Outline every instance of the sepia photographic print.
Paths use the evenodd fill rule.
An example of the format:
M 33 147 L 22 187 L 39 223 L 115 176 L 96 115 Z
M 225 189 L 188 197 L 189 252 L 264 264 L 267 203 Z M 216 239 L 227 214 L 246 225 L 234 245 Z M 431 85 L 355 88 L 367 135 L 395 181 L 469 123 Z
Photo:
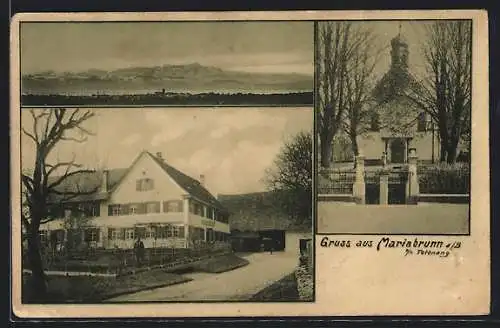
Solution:
M 312 89 L 313 27 L 313 22 L 119 22 L 67 22 L 24 22 L 20 27 L 21 67 L 21 102 L 23 106 L 72 106 L 213 105 L 263 105 L 313 105 Z
M 317 26 L 317 97 L 316 104 L 319 146 L 318 209 L 318 233 L 438 234 L 469 234 L 470 171 L 471 167 L 472 20 L 395 21 L 341 21 L 319 22 Z
M 167 318 L 420 315 L 482 315 L 490 310 L 490 243 L 488 123 L 488 23 L 486 11 L 358 11 L 115 13 L 48 13 L 16 15 L 11 22 L 11 273 L 12 311 L 18 318 Z
M 23 302 L 78 303 L 159 301 L 190 302 L 217 301 L 311 301 L 313 295 L 311 238 L 312 148 L 311 132 L 313 117 L 311 108 L 179 108 L 109 109 L 23 108 L 21 114 L 21 153 L 23 192 Z M 302 178 L 286 177 L 296 173 Z

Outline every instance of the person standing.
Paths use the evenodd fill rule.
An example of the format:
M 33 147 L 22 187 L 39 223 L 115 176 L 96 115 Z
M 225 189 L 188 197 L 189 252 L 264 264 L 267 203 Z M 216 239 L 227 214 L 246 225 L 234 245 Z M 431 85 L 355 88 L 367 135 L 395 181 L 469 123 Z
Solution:
M 136 260 L 136 263 L 138 267 L 142 266 L 142 262 L 144 254 L 144 245 L 142 241 L 140 236 L 138 236 L 138 238 L 136 242 L 134 244 L 134 248 Z

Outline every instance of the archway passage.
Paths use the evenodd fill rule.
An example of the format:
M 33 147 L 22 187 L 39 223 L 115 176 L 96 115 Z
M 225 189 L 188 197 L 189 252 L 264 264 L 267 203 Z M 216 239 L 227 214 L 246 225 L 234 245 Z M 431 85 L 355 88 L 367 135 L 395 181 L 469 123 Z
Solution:
M 391 143 L 391 163 L 404 163 L 405 159 L 405 150 L 406 152 L 405 142 L 401 139 L 394 139 Z

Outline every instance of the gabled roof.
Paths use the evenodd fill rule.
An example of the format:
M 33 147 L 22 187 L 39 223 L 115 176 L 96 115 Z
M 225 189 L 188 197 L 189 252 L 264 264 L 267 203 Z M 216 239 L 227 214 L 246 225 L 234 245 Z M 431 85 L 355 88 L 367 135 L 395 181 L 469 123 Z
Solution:
M 129 168 L 112 169 L 108 171 L 107 192 L 102 192 L 100 188 L 103 178 L 104 170 L 89 172 L 84 172 L 67 177 L 55 190 L 62 193 L 66 192 L 68 193 L 75 192 L 89 193 L 91 194 L 81 195 L 70 199 L 71 202 L 105 200 L 121 182 L 129 171 L 137 162 L 140 157 L 144 154 L 151 157 L 163 170 L 167 174 L 188 194 L 200 201 L 208 204 L 226 212 L 224 207 L 218 201 L 199 181 L 185 174 L 168 164 L 162 159 L 148 152 L 142 152 L 134 161 Z M 60 200 L 62 196 L 55 196 L 51 201 Z M 60 177 L 52 177 L 48 183 L 55 181 Z
M 224 210 L 224 208 L 220 202 L 197 180 L 185 174 L 168 164 L 162 159 L 148 152 L 147 153 L 177 184 L 189 194 L 200 201 L 207 203 L 221 210 Z
M 78 192 L 85 193 L 92 193 L 90 194 L 83 194 L 69 199 L 73 202 L 99 200 L 107 199 L 108 195 L 108 192 L 103 193 L 100 189 L 103 178 L 104 170 L 97 170 L 92 172 L 84 172 L 69 176 L 63 180 L 63 182 L 56 187 L 56 191 L 63 193 L 65 192 L 70 193 L 74 193 Z M 107 190 L 110 191 L 119 183 L 128 170 L 124 168 L 117 169 L 108 170 Z M 48 182 L 49 184 L 54 182 L 60 177 L 51 177 Z M 54 196 L 50 201 L 56 201 L 62 197 Z
M 272 192 L 257 192 L 253 193 L 232 195 L 219 195 L 219 200 L 228 210 L 230 214 L 229 219 L 229 224 L 232 230 L 238 230 L 241 232 L 246 232 L 268 230 L 285 230 L 310 231 L 311 228 L 296 226 L 288 216 L 278 198 L 278 195 Z

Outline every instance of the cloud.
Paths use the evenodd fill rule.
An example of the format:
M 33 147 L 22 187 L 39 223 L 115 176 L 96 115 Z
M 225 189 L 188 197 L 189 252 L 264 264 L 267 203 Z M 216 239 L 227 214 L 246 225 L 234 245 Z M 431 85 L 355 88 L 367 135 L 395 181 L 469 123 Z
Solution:
M 162 111 L 149 111 L 145 113 L 146 121 L 153 126 L 159 131 L 152 137 L 151 144 L 154 147 L 158 147 L 168 142 L 184 138 L 189 134 L 194 132 L 198 135 L 207 138 L 215 139 L 222 138 L 233 130 L 235 134 L 246 129 L 266 127 L 278 130 L 285 128 L 287 117 L 280 115 L 274 115 L 270 111 L 275 109 L 242 109 L 224 108 L 222 109 L 185 109 L 179 110 L 175 109 Z
M 129 146 L 135 144 L 141 140 L 142 138 L 142 137 L 139 133 L 135 133 L 125 138 L 121 143 L 122 145 Z
M 238 143 L 234 149 L 225 156 L 213 171 L 206 175 L 207 186 L 213 188 L 214 192 L 231 194 L 232 193 L 243 193 L 261 191 L 265 189 L 262 178 L 264 178 L 266 169 L 272 166 L 273 162 L 281 147 L 281 142 L 277 140 L 270 144 L 264 145 L 247 140 Z

